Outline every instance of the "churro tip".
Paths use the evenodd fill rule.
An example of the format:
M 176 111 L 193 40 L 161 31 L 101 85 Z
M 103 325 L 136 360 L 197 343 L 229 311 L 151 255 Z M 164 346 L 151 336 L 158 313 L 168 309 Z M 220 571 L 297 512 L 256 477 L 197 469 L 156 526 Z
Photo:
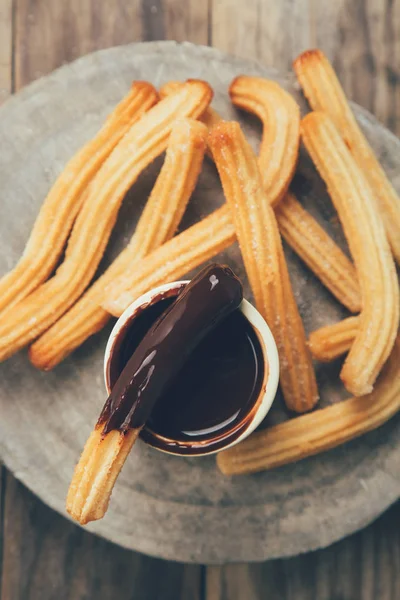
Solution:
M 306 62 L 308 63 L 313 60 L 317 62 L 326 58 L 324 53 L 319 48 L 315 48 L 306 50 L 298 55 L 294 60 L 292 64 L 294 71 L 298 65 L 301 65 Z

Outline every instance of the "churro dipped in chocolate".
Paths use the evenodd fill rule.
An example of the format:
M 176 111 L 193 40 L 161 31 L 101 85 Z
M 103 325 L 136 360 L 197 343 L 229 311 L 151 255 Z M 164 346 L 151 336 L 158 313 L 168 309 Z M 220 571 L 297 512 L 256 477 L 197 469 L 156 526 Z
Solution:
M 232 212 L 232 216 L 246 270 L 258 309 L 272 330 L 277 344 L 281 368 L 280 382 L 288 409 L 298 412 L 304 412 L 313 408 L 318 400 L 318 394 L 315 376 L 302 322 L 293 293 L 275 215 L 264 192 L 256 157 L 244 136 L 238 122 L 222 122 L 213 128 L 209 136 L 209 142 L 221 180 L 227 202 Z
M 117 105 L 95 137 L 84 145 L 68 162 L 50 190 L 40 209 L 22 257 L 14 268 L 0 279 L 0 311 L 7 309 L 26 296 L 46 280 L 56 265 L 64 247 L 73 224 L 87 196 L 88 187 L 102 165 L 112 151 L 132 125 L 136 121 L 158 101 L 157 91 L 150 83 L 139 81 L 133 83 L 131 89 L 125 98 Z
M 67 246 L 65 259 L 53 277 L 26 298 L 14 306 L 12 312 L 0 317 L 0 360 L 7 358 L 44 332 L 67 311 L 83 292 L 91 280 L 101 259 L 114 225 L 125 194 L 141 173 L 153 160 L 165 150 L 171 130 L 177 118 L 196 117 L 205 110 L 212 98 L 212 91 L 208 84 L 202 81 L 190 80 L 176 93 L 161 101 L 132 126 L 105 162 L 93 181 L 89 191 L 89 195 L 75 223 Z
M 242 284 L 228 266 L 212 265 L 202 270 L 181 292 L 173 303 L 156 321 L 139 344 L 124 368 L 112 390 L 76 468 L 67 499 L 67 511 L 82 524 L 102 517 L 107 508 L 113 485 L 127 455 L 142 428 L 148 419 L 157 400 L 166 386 L 178 373 L 194 349 L 212 329 L 239 306 L 243 298 Z
M 296 58 L 293 65 L 294 69 L 305 94 L 313 110 L 325 112 L 335 124 L 358 166 L 364 173 L 374 195 L 377 199 L 391 249 L 396 261 L 400 265 L 400 199 L 393 186 L 389 180 L 357 122 L 340 83 L 331 64 L 320 49 L 307 50 Z
M 30 360 L 36 367 L 47 370 L 52 368 L 89 337 L 101 329 L 108 321 L 110 316 L 100 305 L 104 298 L 107 287 L 120 277 L 124 277 L 133 270 L 136 279 L 135 265 L 173 236 L 180 222 L 198 178 L 203 160 L 206 145 L 207 127 L 194 119 L 178 119 L 173 127 L 169 140 L 164 163 L 132 237 L 127 246 L 105 272 L 65 314 L 31 346 L 29 352 Z
M 394 344 L 399 324 L 399 286 L 395 267 L 378 205 L 364 174 L 358 166 L 331 119 L 325 113 L 315 112 L 307 115 L 302 122 L 302 139 L 318 171 L 325 181 L 343 227 L 356 267 L 361 290 L 362 306 L 357 334 L 342 369 L 341 378 L 348 390 L 355 396 L 364 395 L 372 391 L 374 383 Z

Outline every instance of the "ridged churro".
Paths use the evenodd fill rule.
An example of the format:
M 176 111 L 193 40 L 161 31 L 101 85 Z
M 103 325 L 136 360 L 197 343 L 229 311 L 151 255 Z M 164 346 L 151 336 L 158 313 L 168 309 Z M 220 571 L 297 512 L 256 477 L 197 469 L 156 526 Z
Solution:
M 131 430 L 125 433 L 115 430 L 103 435 L 103 425 L 98 423 L 90 435 L 75 470 L 68 492 L 66 503 L 66 510 L 75 520 L 82 524 L 102 518 L 107 510 L 111 494 L 116 480 L 128 455 L 140 432 L 140 428 Z
M 400 353 L 400 337 L 398 337 L 390 357 L 381 375 L 373 392 L 366 396 L 352 398 L 317 411 L 255 433 L 238 445 L 217 455 L 217 463 L 220 470 L 227 475 L 247 474 L 270 469 L 305 458 L 336 447 L 380 426 L 400 410 L 400 379 L 399 375 Z
M 210 129 L 217 123 L 221 120 L 221 118 L 217 111 L 216 111 L 209 105 L 198 119 L 202 122 Z M 173 81 L 169 81 L 160 88 L 159 93 L 161 98 L 164 98 L 176 92 L 183 84 L 183 82 Z
M 229 91 L 232 102 L 235 106 L 257 115 L 263 123 L 263 131 L 258 160 L 263 185 L 272 206 L 276 205 L 283 197 L 294 174 L 298 158 L 299 144 L 300 112 L 297 104 L 290 94 L 275 82 L 263 78 L 240 75 L 232 81 Z
M 348 390 L 355 396 L 361 396 L 371 392 L 375 381 L 394 344 L 399 322 L 399 288 L 396 272 L 379 209 L 368 182 L 350 152 L 333 122 L 325 113 L 315 112 L 308 115 L 303 119 L 301 128 L 303 141 L 313 161 L 325 182 L 342 224 L 356 267 L 361 290 L 362 302 L 362 310 L 360 316 L 360 326 L 341 373 L 341 378 Z
M 37 340 L 30 348 L 30 360 L 36 367 L 47 370 L 52 368 L 89 337 L 101 329 L 111 317 L 100 305 L 103 300 L 105 289 L 119 276 L 125 277 L 126 272 L 131 271 L 133 265 L 173 236 L 178 226 L 196 183 L 201 167 L 206 145 L 207 127 L 198 121 L 190 119 L 177 120 L 173 127 L 168 143 L 165 160 L 162 168 L 130 242 L 108 269 L 86 292 L 69 311 Z
M 345 319 L 335 324 L 326 326 L 314 331 L 309 335 L 308 344 L 314 358 L 322 362 L 329 362 L 341 356 L 349 351 L 359 330 L 360 320 L 358 316 L 354 316 Z
M 220 176 L 226 199 L 231 211 L 248 278 L 253 291 L 257 307 L 268 323 L 274 335 L 280 357 L 281 373 L 280 381 L 287 406 L 291 410 L 302 412 L 312 409 L 318 400 L 318 394 L 314 372 L 309 351 L 307 347 L 304 329 L 292 290 L 275 215 L 263 190 L 257 159 L 245 138 L 237 122 L 222 122 L 213 128 L 209 136 L 209 142 Z
M 388 239 L 395 259 L 400 265 L 400 199 L 376 157 L 364 134 L 361 130 L 347 100 L 343 89 L 329 61 L 322 51 L 317 49 L 307 51 L 298 56 L 293 65 L 297 76 L 311 107 L 315 110 L 324 112 L 332 118 L 357 164 L 364 173 L 373 193 L 378 200 Z
M 288 193 L 276 208 L 275 212 L 281 234 L 287 242 L 306 264 L 310 269 L 341 303 L 354 313 L 361 311 L 361 299 L 356 270 L 351 262 L 338 246 L 312 216 L 302 206 L 292 194 Z
M 157 92 L 150 83 L 138 81 L 133 83 L 130 92 L 115 108 L 95 137 L 84 145 L 69 161 L 50 190 L 40 209 L 22 257 L 12 271 L 4 275 L 0 280 L 0 311 L 10 307 L 25 297 L 47 279 L 56 265 L 77 215 L 82 205 L 88 186 L 103 163 L 133 123 L 138 119 L 157 102 Z
M 113 281 L 106 292 L 103 304 L 104 309 L 115 316 L 120 316 L 124 311 L 134 300 L 147 291 L 163 283 L 180 279 L 191 270 L 196 268 L 228 247 L 236 240 L 235 231 L 228 206 L 223 206 L 201 221 L 176 236 L 149 255 L 139 263 L 126 271 L 124 275 Z
M 3 360 L 40 335 L 62 316 L 86 288 L 93 276 L 99 263 L 117 217 L 118 211 L 125 194 L 146 166 L 165 149 L 173 125 L 177 118 L 196 117 L 205 110 L 212 98 L 212 90 L 205 82 L 192 80 L 185 83 L 177 93 L 161 101 L 132 126 L 104 164 L 92 183 L 88 197 L 75 223 L 67 246 L 65 260 L 57 271 L 56 275 L 15 306 L 12 312 L 0 319 L 0 360 Z

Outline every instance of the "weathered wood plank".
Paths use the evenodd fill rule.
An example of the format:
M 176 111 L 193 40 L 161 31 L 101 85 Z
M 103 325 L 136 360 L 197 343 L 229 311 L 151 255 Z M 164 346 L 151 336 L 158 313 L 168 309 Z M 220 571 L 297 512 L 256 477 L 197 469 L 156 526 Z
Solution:
M 11 476 L 9 475 L 5 504 L 3 571 L 1 597 L 8 600 L 52 599 L 63 600 L 131 598 L 137 600 L 153 600 L 159 598 L 166 600 L 199 600 L 201 567 L 181 565 L 147 557 L 118 547 L 82 530 L 48 508 Z
M 309 16 L 309 0 L 283 0 L 279 2 L 272 0 L 247 0 L 241 3 L 234 0 L 219 0 L 212 3 L 211 45 L 228 52 L 244 57 L 259 60 L 269 66 L 273 66 L 284 71 L 290 69 L 291 61 L 294 56 L 309 46 L 311 34 L 311 22 Z
M 37 78 L 52 71 L 63 63 L 72 61 L 80 56 L 95 50 L 141 40 L 143 35 L 141 5 L 141 0 L 110 0 L 106 2 L 100 2 L 96 0 L 71 0 L 48 2 L 37 2 L 33 0 L 16 0 L 15 76 L 17 89 Z
M 329 55 L 340 75 L 341 80 L 349 97 L 368 109 L 394 132 L 400 135 L 400 0 L 339 0 L 335 2 L 316 2 L 313 16 L 316 35 L 315 44 L 321 47 Z
M 8 97 L 12 89 L 12 7 L 12 0 L 0 0 L 0 103 Z
M 208 1 L 190 0 L 164 0 L 163 5 L 165 29 L 165 34 L 164 39 L 183 41 L 188 41 L 199 44 L 207 45 L 209 33 L 208 22 Z M 152 1 L 146 4 L 154 4 Z
M 363 531 L 344 540 L 325 550 L 292 559 L 275 561 L 257 565 L 235 565 L 208 568 L 206 584 L 206 600 L 260 600 L 267 597 L 271 600 L 330 600 L 334 598 L 357 600 L 397 600 L 400 596 L 400 530 L 394 525 L 400 521 L 400 505 L 399 503 L 376 522 Z

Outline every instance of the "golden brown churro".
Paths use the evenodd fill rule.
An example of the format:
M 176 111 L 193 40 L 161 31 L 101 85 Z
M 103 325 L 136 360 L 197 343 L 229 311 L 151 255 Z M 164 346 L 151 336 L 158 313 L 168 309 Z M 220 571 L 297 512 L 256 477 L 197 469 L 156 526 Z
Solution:
M 90 435 L 75 470 L 68 492 L 66 504 L 67 512 L 77 521 L 82 524 L 102 518 L 107 510 L 111 493 L 118 475 L 128 455 L 140 432 L 140 429 L 132 429 L 125 433 L 115 430 L 103 435 L 103 426 L 98 424 Z
M 152 84 L 138 81 L 133 83 L 130 92 L 116 107 L 96 136 L 71 158 L 57 179 L 44 201 L 34 225 L 22 257 L 14 268 L 0 279 L 0 311 L 11 306 L 26 296 L 46 280 L 56 265 L 76 217 L 82 205 L 87 187 L 103 163 L 131 125 L 157 102 L 157 93 Z
M 280 358 L 281 370 L 280 381 L 286 403 L 289 409 L 301 412 L 312 409 L 318 399 L 318 394 L 315 377 L 302 323 L 295 301 L 284 256 L 279 232 L 274 213 L 263 190 L 257 160 L 237 122 L 222 122 L 213 128 L 209 136 L 209 143 L 222 183 L 226 199 L 231 211 L 246 270 L 254 295 L 257 307 L 270 326 L 276 341 Z
M 335 324 L 326 326 L 312 332 L 309 336 L 308 344 L 314 358 L 322 362 L 328 362 L 333 360 L 348 352 L 352 345 L 359 329 L 360 321 L 358 316 L 353 316 L 345 319 Z
M 238 445 L 219 454 L 217 458 L 218 467 L 225 475 L 235 475 L 252 473 L 263 470 L 267 470 L 311 456 L 338 446 L 380 426 L 400 410 L 400 379 L 399 375 L 400 353 L 400 337 L 398 337 L 390 357 L 381 375 L 373 392 L 367 396 L 352 398 L 306 415 L 303 415 L 254 434 Z
M 165 161 L 130 242 L 126 248 L 99 279 L 95 282 L 69 311 L 37 340 L 30 348 L 30 359 L 36 367 L 47 370 L 52 368 L 89 337 L 101 329 L 109 319 L 110 315 L 99 306 L 103 299 L 105 290 L 117 278 L 131 269 L 134 264 L 173 236 L 179 224 L 200 172 L 206 145 L 207 127 L 198 121 L 190 119 L 177 120 L 173 127 L 168 144 Z
M 276 205 L 282 198 L 286 191 L 294 174 L 297 162 L 299 146 L 300 112 L 297 104 L 290 94 L 289 94 L 275 82 L 259 77 L 251 77 L 242 75 L 237 77 L 232 81 L 229 91 L 233 105 L 257 115 L 263 123 L 263 130 L 258 159 L 263 185 L 272 206 Z
M 348 258 L 318 223 L 302 206 L 292 194 L 288 193 L 277 207 L 275 212 L 281 234 L 287 242 L 303 260 L 310 269 L 341 303 L 352 312 L 359 312 L 361 308 L 361 299 L 356 270 Z
M 400 199 L 376 157 L 365 136 L 362 132 L 349 105 L 342 87 L 327 57 L 319 50 L 309 50 L 300 55 L 294 62 L 294 69 L 306 96 L 312 108 L 318 111 L 322 111 L 329 115 L 337 127 L 352 155 L 365 176 L 379 202 L 382 216 L 389 242 L 395 259 L 400 265 Z
M 341 221 L 357 270 L 362 296 L 362 311 L 360 315 L 360 326 L 341 373 L 341 377 L 347 389 L 355 396 L 361 396 L 371 392 L 375 381 L 394 344 L 399 322 L 399 288 L 395 267 L 378 207 L 368 182 L 356 163 L 331 119 L 325 113 L 315 112 L 306 116 L 302 122 L 302 136 L 306 147 L 326 184 Z
M 55 276 L 15 306 L 12 312 L 0 320 L 0 359 L 3 360 L 37 337 L 62 316 L 86 288 L 93 276 L 102 256 L 116 219 L 120 205 L 126 192 L 146 166 L 165 149 L 171 129 L 177 118 L 196 117 L 204 111 L 212 97 L 212 90 L 205 82 L 192 80 L 185 83 L 177 93 L 161 101 L 133 125 L 106 161 L 93 181 L 89 195 L 74 225 L 66 251 L 66 257 Z
M 138 297 L 152 288 L 168 281 L 178 280 L 191 270 L 196 268 L 232 244 L 236 238 L 229 207 L 223 206 L 201 221 L 187 229 L 150 254 L 143 260 L 126 271 L 124 275 L 115 280 L 106 292 L 103 308 L 115 316 L 120 316 L 129 305 Z

